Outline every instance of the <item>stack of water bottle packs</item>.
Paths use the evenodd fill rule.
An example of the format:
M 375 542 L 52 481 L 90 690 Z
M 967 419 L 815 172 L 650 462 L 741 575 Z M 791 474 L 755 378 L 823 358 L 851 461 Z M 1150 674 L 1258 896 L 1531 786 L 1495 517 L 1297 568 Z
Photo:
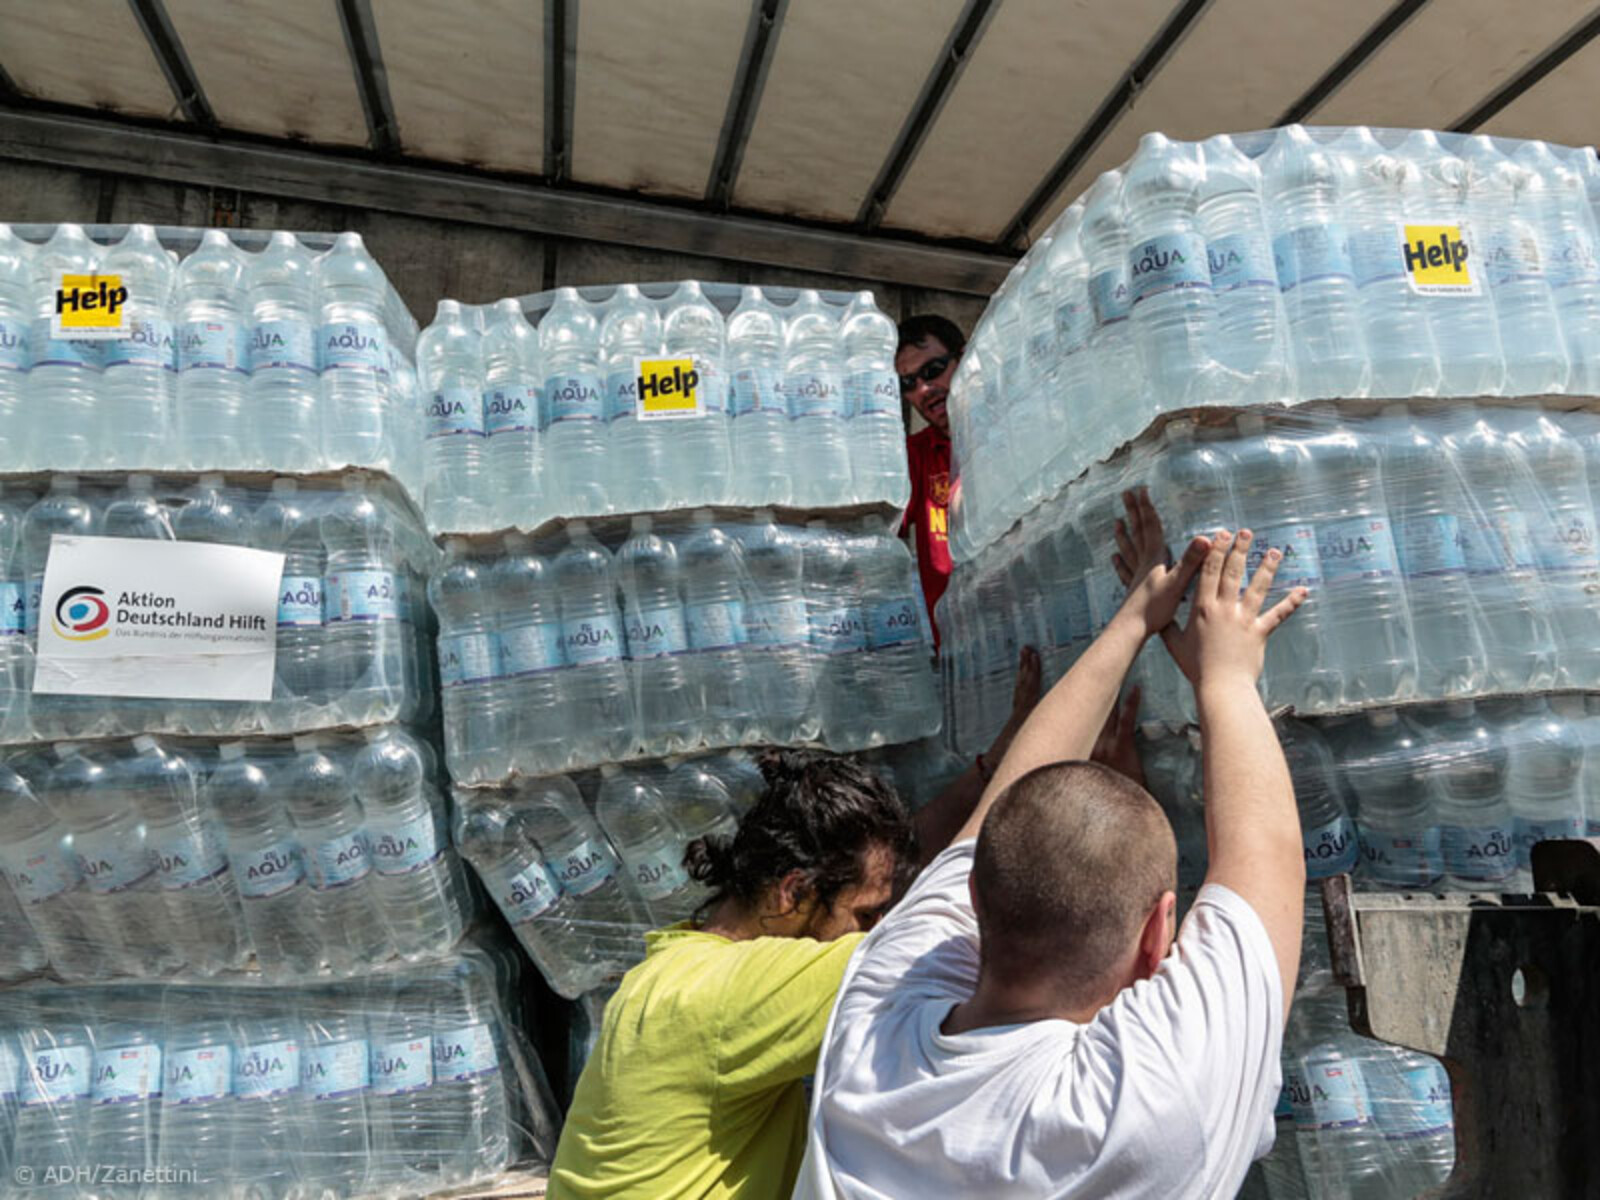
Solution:
M 866 291 L 852 295 L 690 282 L 557 290 L 476 309 L 446 299 L 417 344 L 418 375 L 426 409 L 424 506 L 431 529 L 456 533 L 537 528 L 549 519 L 664 511 L 710 505 L 819 509 L 866 505 L 903 506 L 908 496 L 901 403 L 894 369 L 897 329 Z
M 429 595 L 439 623 L 438 653 L 447 762 L 454 782 L 471 786 L 720 746 L 818 743 L 840 752 L 911 741 L 938 732 L 940 715 L 927 626 L 911 553 L 879 515 L 786 525 L 766 509 L 725 513 L 701 509 L 679 516 L 636 515 L 627 522 L 568 522 L 559 535 L 535 541 L 518 532 L 490 542 L 447 541 L 445 566 L 430 580 Z
M 327 248 L 316 251 L 291 233 L 63 225 L 14 230 L 0 225 L 0 471 L 114 469 L 319 471 L 357 466 L 385 471 L 418 488 L 420 409 L 411 366 L 416 323 L 356 233 L 307 237 Z
M 1596 539 L 1596 501 L 1600 496 L 1600 415 L 1585 410 L 1561 412 L 1505 401 L 1425 400 L 1369 405 L 1365 414 L 1324 406 L 1214 414 L 1221 422 L 1172 419 L 1158 439 L 1091 470 L 958 572 L 941 602 L 945 673 L 955 747 L 969 754 L 980 750 L 1004 716 L 1019 644 L 1040 646 L 1049 678 L 1059 677 L 1111 618 L 1124 593 L 1110 563 L 1123 489 L 1148 486 L 1176 554 L 1193 535 L 1250 527 L 1255 561 L 1270 547 L 1283 552 L 1273 598 L 1304 585 L 1312 597 L 1269 642 L 1262 688 L 1269 706 L 1313 714 L 1416 701 L 1600 687 L 1600 545 Z M 1136 665 L 1144 719 L 1178 726 L 1193 719 L 1192 695 L 1159 645 L 1152 643 Z
M 292 732 L 309 729 L 426 719 L 433 709 L 434 679 L 424 581 L 437 554 L 404 494 L 390 481 L 360 473 L 303 479 L 211 474 L 178 476 L 135 474 L 25 476 L 0 482 L 0 741 L 99 737 L 154 732 L 224 735 Z M 46 569 L 55 537 L 93 537 L 250 547 L 284 555 L 277 609 L 272 696 L 259 702 L 59 695 L 33 691 L 40 622 L 72 624 L 71 613 L 40 613 Z M 171 618 L 158 600 L 119 607 L 119 614 L 154 623 Z
M 948 403 L 959 479 L 952 505 L 952 550 L 958 562 L 973 558 L 1024 514 L 1165 413 L 1212 405 L 1245 406 L 1323 399 L 1600 395 L 1600 255 L 1595 210 L 1600 203 L 1600 162 L 1593 151 L 1530 141 L 1405 130 L 1288 128 L 1184 143 L 1149 133 L 1125 167 L 1104 173 L 1038 240 L 992 300 L 961 363 Z
M 181 1196 L 207 1200 L 374 1196 L 410 1198 L 493 1178 L 528 1149 L 549 1158 L 556 1122 L 552 1098 L 521 1026 L 517 956 L 500 942 L 471 947 L 453 962 L 396 969 L 355 983 L 266 989 L 235 980 L 228 983 L 17 988 L 9 991 L 0 1020 L 0 1198 Z

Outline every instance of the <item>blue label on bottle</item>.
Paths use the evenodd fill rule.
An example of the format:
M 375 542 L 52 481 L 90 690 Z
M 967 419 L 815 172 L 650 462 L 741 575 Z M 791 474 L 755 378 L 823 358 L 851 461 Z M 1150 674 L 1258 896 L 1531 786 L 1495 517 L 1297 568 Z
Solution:
M 1449 513 L 1407 520 L 1400 525 L 1400 556 L 1405 574 L 1411 579 L 1460 573 L 1466 569 L 1465 544 L 1457 517 Z
M 561 891 L 543 860 L 535 860 L 510 877 L 499 891 L 497 898 L 499 906 L 509 922 L 514 925 L 527 923 L 540 917 L 555 904 Z
M 694 355 L 693 359 L 694 369 L 700 378 L 697 387 L 702 414 L 725 414 L 729 412 L 730 398 L 729 379 L 717 361 Z
M 98 894 L 112 894 L 137 885 L 149 877 L 155 871 L 155 864 L 138 833 L 125 829 L 74 834 L 73 841 L 78 870 L 91 890 Z
M 1308 1132 L 1341 1129 L 1358 1129 L 1370 1122 L 1370 1102 L 1359 1069 L 1352 1060 L 1301 1064 L 1293 1071 L 1290 1095 L 1297 1129 Z
M 1592 285 L 1600 282 L 1600 268 L 1593 240 L 1585 230 L 1575 223 L 1569 223 L 1549 248 L 1548 273 L 1552 286 L 1558 289 L 1578 285 Z
M 1360 830 L 1360 848 L 1366 871 L 1374 879 L 1388 886 L 1398 888 L 1424 888 L 1435 882 L 1444 873 L 1440 829 L 1430 827 L 1422 830 L 1398 834 L 1366 828 Z
M 1398 559 L 1390 525 L 1384 516 L 1373 515 L 1325 524 L 1318 529 L 1318 559 L 1329 584 L 1354 580 L 1376 580 L 1392 578 L 1399 573 Z
M 478 1023 L 469 1026 L 434 1032 L 432 1039 L 434 1071 L 437 1079 L 442 1082 L 465 1080 L 497 1071 L 499 1066 L 492 1033 L 486 1024 Z
M 901 400 L 897 376 L 891 370 L 881 370 L 853 372 L 846 378 L 846 395 L 847 407 L 852 416 L 901 416 Z
M 604 418 L 609 422 L 621 418 L 630 418 L 635 415 L 638 398 L 638 375 L 631 369 L 610 372 L 606 378 L 606 396 Z
M 1497 221 L 1483 242 L 1482 259 L 1484 272 L 1494 288 L 1517 282 L 1547 282 L 1537 237 L 1522 221 Z
M 1433 1135 L 1453 1129 L 1453 1101 L 1448 1075 L 1443 1066 L 1437 1063 L 1428 1064 L 1407 1069 L 1401 1073 L 1402 1094 L 1394 1104 L 1392 1113 L 1382 1111 L 1391 1105 L 1380 1105 L 1380 1124 L 1387 1139 L 1404 1140 Z
M 324 597 L 323 582 L 320 576 L 285 575 L 280 580 L 277 626 L 281 628 L 321 627 L 324 617 Z
M 867 643 L 867 630 L 862 614 L 854 607 L 845 606 L 819 611 L 812 615 L 810 623 L 810 638 L 812 646 L 819 652 L 826 655 L 844 654 L 865 650 Z
M 347 1041 L 306 1047 L 302 1053 L 302 1084 L 313 1099 L 322 1100 L 354 1095 L 366 1090 L 369 1083 L 369 1060 L 368 1043 L 363 1038 Z
M 296 844 L 287 838 L 264 846 L 229 855 L 241 898 L 253 900 L 265 899 L 285 892 L 297 885 L 304 877 L 304 870 Z
M 382 325 L 371 322 L 326 323 L 319 328 L 317 339 L 320 369 L 325 372 L 332 370 L 351 370 L 368 372 L 381 376 L 387 376 L 389 360 L 387 337 Z
M 731 398 L 732 413 L 736 417 L 755 412 L 767 412 L 787 416 L 788 408 L 778 374 L 774 369 L 766 367 L 746 367 L 733 372 Z
M 1333 820 L 1315 828 L 1303 829 L 1302 833 L 1306 872 L 1308 879 L 1318 880 L 1353 870 L 1359 855 L 1359 845 L 1354 828 L 1348 817 L 1341 814 Z
M 1553 514 L 1537 513 L 1530 526 L 1536 563 L 1542 571 L 1562 573 L 1573 572 L 1591 574 L 1600 571 L 1600 562 L 1597 558 L 1595 532 L 1592 515 L 1586 511 L 1571 510 Z
M 1220 293 L 1231 292 L 1240 288 L 1276 288 L 1278 283 L 1270 249 L 1262 232 L 1251 232 L 1220 236 L 1207 243 L 1207 256 L 1213 289 Z
M 24 635 L 27 631 L 27 615 L 28 611 L 26 586 L 20 582 L 0 581 L 0 637 Z
M 1325 280 L 1354 281 L 1354 271 L 1350 258 L 1349 239 L 1343 226 L 1335 222 L 1304 226 L 1280 235 L 1273 240 L 1272 247 L 1275 271 L 1282 291 L 1287 292 L 1300 285 Z
M 327 623 L 332 624 L 341 622 L 395 620 L 400 618 L 401 598 L 396 576 L 392 572 L 367 570 L 345 572 L 328 575 L 326 582 L 325 607 Z
M 435 861 L 443 851 L 434 814 L 430 811 L 423 811 L 410 818 L 399 822 L 389 822 L 369 817 L 366 833 L 374 869 L 381 876 L 394 876 L 414 873 Z
M 233 1073 L 232 1048 L 226 1045 L 213 1045 L 180 1050 L 169 1050 L 166 1055 L 164 1098 L 165 1103 L 188 1104 L 224 1098 L 230 1094 Z
M 17 372 L 26 372 L 31 364 L 27 325 L 19 321 L 0 319 L 0 370 L 7 370 Z
M 1502 824 L 1479 826 L 1446 825 L 1441 828 L 1441 842 L 1446 872 L 1455 878 L 1476 883 L 1498 883 L 1509 877 L 1516 868 L 1515 837 L 1511 822 Z
M 743 604 L 737 600 L 710 602 L 686 606 L 685 615 L 689 646 L 696 651 L 709 651 L 735 647 L 743 644 L 744 630 Z
M 288 1038 L 251 1044 L 243 1048 L 235 1058 L 233 1076 L 233 1092 L 241 1100 L 265 1099 L 288 1094 L 299 1088 L 302 1070 L 300 1049 L 297 1042 Z
M 605 413 L 605 389 L 602 380 L 592 373 L 553 375 L 545 380 L 543 394 L 545 403 L 549 408 L 551 424 L 573 421 L 603 420 Z
M 248 355 L 251 372 L 269 370 L 292 370 L 315 374 L 317 367 L 316 333 L 308 320 L 276 320 L 258 322 L 249 332 Z
M 663 657 L 685 652 L 688 648 L 688 635 L 682 610 L 675 605 L 667 607 L 647 609 L 629 617 L 627 625 L 627 648 L 629 657 L 636 659 Z
M 598 616 L 568 620 L 562 623 L 562 645 L 565 658 L 570 665 L 580 667 L 615 661 L 621 658 L 625 648 L 624 638 L 615 615 L 606 614 Z
M 1550 817 L 1535 819 L 1516 817 L 1513 824 L 1517 863 L 1524 868 L 1531 868 L 1531 850 L 1536 843 L 1547 840 L 1580 839 L 1586 836 L 1586 822 L 1581 812 L 1562 817 Z
M 172 322 L 162 318 L 127 318 L 123 337 L 105 344 L 104 366 L 108 369 L 127 366 L 157 367 L 172 371 L 177 367 L 176 344 Z
M 558 859 L 551 859 L 548 865 L 562 893 L 575 897 L 585 896 L 599 889 L 614 877 L 620 865 L 609 847 L 597 839 L 586 839 Z
M 782 378 L 782 387 L 787 411 L 793 419 L 817 418 L 840 419 L 845 415 L 845 404 L 842 386 L 838 376 L 828 372 L 786 373 Z
M 425 1036 L 371 1043 L 369 1068 L 372 1093 L 379 1095 L 393 1095 L 415 1091 L 432 1086 L 433 1079 L 431 1038 Z
M 1125 271 L 1119 267 L 1098 272 L 1089 281 L 1088 290 L 1096 327 L 1104 327 L 1127 319 L 1131 306 L 1131 294 Z
M 38 1049 L 30 1054 L 23 1077 L 22 1102 L 24 1107 L 67 1104 L 88 1097 L 92 1089 L 92 1054 L 89 1046 L 66 1046 Z
M 751 645 L 760 648 L 793 647 L 805 645 L 808 639 L 805 602 L 797 597 L 792 599 L 762 600 L 746 606 L 746 641 Z
M 537 386 L 519 386 L 511 386 L 484 392 L 482 398 L 486 434 L 491 437 L 501 434 L 535 431 L 541 428 L 540 417 L 542 407 Z
M 899 600 L 892 600 L 873 605 L 868 614 L 868 646 L 875 650 L 923 641 L 923 636 L 918 606 L 913 597 Z
M 426 437 L 430 439 L 454 436 L 482 436 L 484 432 L 484 418 L 481 392 L 475 388 L 449 388 L 433 393 L 428 402 L 425 414 Z
M 219 837 L 208 821 L 197 817 L 191 822 L 181 823 L 165 829 L 151 829 L 147 831 L 147 843 L 156 860 L 160 884 L 164 890 L 183 890 L 216 878 L 228 865 Z
M 1129 283 L 1132 306 L 1159 295 L 1176 290 L 1209 290 L 1211 286 L 1210 268 L 1204 241 L 1198 234 L 1191 231 L 1160 236 L 1131 244 L 1129 252 Z
M 49 335 L 49 322 L 45 321 L 42 332 L 36 332 L 34 340 L 30 343 L 32 351 L 32 368 L 65 367 L 99 370 L 103 362 L 105 342 L 54 338 Z
M 1505 511 L 1486 515 L 1481 519 L 1462 523 L 1460 527 L 1466 565 L 1471 574 L 1484 575 L 1516 570 L 1531 570 L 1535 565 L 1535 554 L 1527 520 L 1520 511 Z
M 499 672 L 502 677 L 516 677 L 559 668 L 566 665 L 561 626 L 556 621 L 519 626 L 501 631 L 496 638 L 499 660 Z
M 446 689 L 484 684 L 496 678 L 499 673 L 499 657 L 494 636 L 488 632 L 442 636 L 438 637 L 437 646 L 440 685 Z
M 136 1102 L 162 1095 L 162 1055 L 159 1047 L 151 1043 L 125 1046 L 97 1048 L 93 1062 L 92 1101 L 98 1105 Z
M 36 904 L 49 899 L 77 885 L 81 880 L 75 861 L 63 852 L 59 842 L 51 841 L 44 850 L 25 851 L 17 847 L 0 847 L 0 867 L 18 900 L 25 905 Z
M 1393 229 L 1386 228 L 1357 231 L 1349 236 L 1351 269 L 1358 287 L 1365 288 L 1383 282 L 1403 282 L 1407 279 L 1402 242 Z
M 308 877 L 312 888 L 321 891 L 330 890 L 349 885 L 367 877 L 371 868 L 371 858 L 365 837 L 360 831 L 354 831 L 330 839 L 302 847 Z
M 681 861 L 682 849 L 673 843 L 641 858 L 632 859 L 628 863 L 629 876 L 639 897 L 647 903 L 662 900 L 686 886 L 689 880 Z
M 236 320 L 200 320 L 183 322 L 178 331 L 180 371 L 207 370 L 246 374 L 248 361 L 244 327 Z

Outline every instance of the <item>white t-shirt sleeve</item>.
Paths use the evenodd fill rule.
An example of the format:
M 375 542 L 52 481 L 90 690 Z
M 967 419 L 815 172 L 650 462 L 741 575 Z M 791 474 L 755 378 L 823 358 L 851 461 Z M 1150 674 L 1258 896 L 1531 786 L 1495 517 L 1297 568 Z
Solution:
M 1238 894 L 1219 884 L 1208 884 L 1201 890 L 1180 931 L 1174 950 L 1153 977 L 1122 993 L 1092 1024 L 1106 1020 L 1120 1043 L 1125 1086 L 1143 1094 L 1151 1108 L 1199 1129 L 1206 1156 L 1202 1174 L 1207 1186 L 1194 1194 L 1234 1194 L 1251 1162 L 1272 1146 L 1273 1112 L 1280 1088 L 1283 1017 L 1282 981 L 1271 943 L 1259 916 Z
M 927 976 L 967 994 L 975 987 L 978 958 L 978 929 L 968 887 L 977 840 L 969 838 L 946 849 L 925 868 L 902 899 L 864 941 L 854 957 L 841 997 L 868 1003 L 887 992 L 905 987 L 909 981 Z M 928 954 L 938 946 L 943 952 L 937 956 Z

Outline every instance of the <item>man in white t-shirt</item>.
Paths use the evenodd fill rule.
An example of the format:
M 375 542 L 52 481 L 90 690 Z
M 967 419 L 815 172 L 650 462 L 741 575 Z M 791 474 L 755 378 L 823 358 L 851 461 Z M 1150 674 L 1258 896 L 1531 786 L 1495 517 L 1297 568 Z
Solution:
M 1271 1147 L 1282 1035 L 1299 956 L 1304 872 L 1298 817 L 1287 767 L 1256 689 L 1267 637 L 1305 598 L 1301 588 L 1262 611 L 1281 554 L 1271 549 L 1245 588 L 1250 531 L 1195 539 L 1178 564 L 1170 566 L 1159 519 L 1145 494 L 1127 495 L 1116 566 L 1129 595 L 1112 622 L 1024 723 L 967 825 L 855 953 L 833 1012 L 817 1068 L 807 1151 L 796 1192 L 798 1200 L 931 1200 L 935 1197 L 1225 1198 L 1234 1196 L 1251 1161 Z M 1149 636 L 1159 633 L 1195 690 L 1202 733 L 1210 866 L 1206 883 L 1174 940 L 1176 849 L 1171 826 L 1148 792 L 1087 758 L 1128 669 Z M 1173 617 L 1191 579 L 1195 590 L 1190 622 L 1180 630 Z

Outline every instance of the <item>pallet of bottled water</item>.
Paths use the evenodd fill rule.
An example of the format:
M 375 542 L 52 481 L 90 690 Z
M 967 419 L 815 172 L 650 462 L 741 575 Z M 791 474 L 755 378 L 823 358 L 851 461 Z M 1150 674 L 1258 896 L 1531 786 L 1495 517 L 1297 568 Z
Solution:
M 1319 399 L 1600 395 L 1600 261 L 1595 210 L 1600 203 L 1600 162 L 1592 148 L 1417 130 L 1290 127 L 1188 143 L 1149 133 L 1130 162 L 1104 174 L 1043 234 L 993 297 L 960 364 L 949 402 L 958 484 L 951 512 L 952 551 L 958 561 L 970 560 L 1028 511 L 1164 414 L 1206 405 L 1247 406 Z
M 59 743 L 0 758 L 0 980 L 48 970 L 64 980 L 211 976 L 253 968 L 265 981 L 294 983 L 367 972 L 395 958 L 417 961 L 448 955 L 472 919 L 473 903 L 450 834 L 448 809 L 432 748 L 400 727 L 383 725 L 355 735 L 309 734 L 286 740 L 203 742 L 142 735 L 129 742 Z
M 0 741 L 101 737 L 156 732 L 231 736 L 428 719 L 434 705 L 433 662 L 424 582 L 437 555 L 412 504 L 393 481 L 363 474 L 293 478 L 232 474 L 182 475 L 132 473 L 88 476 L 57 474 L 0 481 Z M 55 537 L 98 537 L 250 547 L 282 554 L 271 698 L 257 702 L 66 695 L 33 691 L 40 624 L 58 616 L 39 612 L 46 570 Z
M 538 528 L 549 520 L 723 505 L 817 510 L 866 505 L 902 508 L 909 496 L 900 395 L 894 369 L 897 329 L 867 291 L 852 294 L 690 282 L 569 288 L 473 308 L 446 299 L 417 343 L 418 377 L 427 412 L 422 446 L 424 507 L 432 530 L 459 533 Z
M 439 624 L 438 652 L 447 761 L 456 784 L 484 785 L 515 775 L 538 775 L 723 746 L 818 743 L 840 752 L 915 740 L 939 731 L 940 712 L 923 604 L 910 551 L 878 514 L 845 522 L 781 523 L 771 511 L 698 510 L 685 514 L 566 524 L 558 535 L 447 541 L 445 563 L 428 584 Z
M 1600 414 L 1580 409 L 1562 412 L 1530 402 L 1433 399 L 1269 410 L 1209 411 L 1203 423 L 1180 416 L 1111 462 L 1097 465 L 956 574 L 941 603 L 945 672 L 957 748 L 974 753 L 1003 719 L 1020 644 L 1038 646 L 1050 680 L 1060 676 L 1112 617 L 1124 594 L 1110 562 L 1123 489 L 1147 486 L 1177 554 L 1191 537 L 1221 529 L 1254 531 L 1254 562 L 1270 547 L 1282 551 L 1273 600 L 1294 586 L 1308 586 L 1311 598 L 1269 642 L 1262 687 L 1268 706 L 1312 714 L 1416 701 L 1600 687 L 1600 545 L 1596 539 L 1596 502 L 1600 497 Z M 1145 718 L 1177 725 L 1193 719 L 1192 694 L 1161 647 L 1151 642 L 1135 667 Z
M 358 467 L 386 471 L 419 493 L 416 382 L 411 364 L 417 325 L 358 235 L 62 224 L 0 227 L 0 470 L 260 470 L 310 472 Z
M 9 990 L 0 1023 L 0 1198 L 184 1196 L 205 1200 L 295 1200 L 300 1197 L 417 1197 L 492 1179 L 519 1159 L 549 1162 L 560 1118 L 522 1021 L 518 956 L 502 943 L 487 942 L 443 963 L 402 968 L 348 983 L 267 989 L 247 982 L 102 986 L 28 986 Z

